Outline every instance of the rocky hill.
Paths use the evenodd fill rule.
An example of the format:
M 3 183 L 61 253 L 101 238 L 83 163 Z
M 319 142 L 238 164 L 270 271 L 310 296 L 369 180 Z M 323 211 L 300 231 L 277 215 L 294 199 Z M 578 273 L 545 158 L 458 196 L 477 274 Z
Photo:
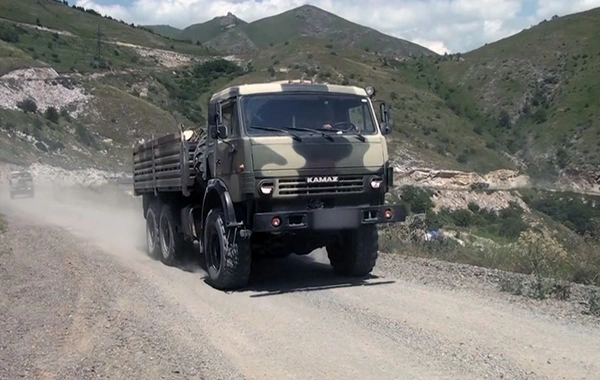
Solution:
M 216 38 L 220 35 L 234 30 L 238 30 L 245 27 L 248 23 L 238 18 L 230 12 L 225 16 L 216 17 L 209 21 L 189 26 L 179 32 L 176 37 L 187 40 L 197 41 L 203 43 L 203 44 Z M 158 30 L 157 33 L 161 33 Z
M 362 49 L 396 57 L 405 57 L 437 54 L 419 45 L 384 34 L 378 31 L 346 20 L 312 5 L 304 5 L 283 13 L 248 23 L 229 13 L 223 17 L 218 17 L 207 22 L 193 25 L 186 28 L 177 35 L 178 38 L 200 42 L 207 46 L 229 54 L 253 54 L 266 47 L 281 44 L 299 37 L 312 37 L 338 45 Z M 159 29 L 154 30 L 160 34 Z

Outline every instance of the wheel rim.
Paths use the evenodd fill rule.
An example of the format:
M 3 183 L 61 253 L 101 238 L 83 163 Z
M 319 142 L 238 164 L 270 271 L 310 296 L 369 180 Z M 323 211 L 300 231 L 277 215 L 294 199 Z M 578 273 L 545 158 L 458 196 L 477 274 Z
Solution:
M 220 267 L 221 261 L 221 257 L 220 240 L 218 235 L 215 229 L 211 229 L 211 234 L 209 240 L 209 248 L 207 253 L 209 264 L 208 262 L 208 266 L 216 271 L 218 271 Z
M 147 216 L 147 226 L 146 230 L 147 246 L 149 252 L 151 253 L 153 252 L 155 248 L 156 238 L 156 221 L 155 216 L 153 212 L 149 212 Z
M 161 251 L 164 258 L 167 259 L 170 253 L 172 236 L 169 222 L 164 216 L 161 220 L 161 231 L 160 235 L 161 247 Z

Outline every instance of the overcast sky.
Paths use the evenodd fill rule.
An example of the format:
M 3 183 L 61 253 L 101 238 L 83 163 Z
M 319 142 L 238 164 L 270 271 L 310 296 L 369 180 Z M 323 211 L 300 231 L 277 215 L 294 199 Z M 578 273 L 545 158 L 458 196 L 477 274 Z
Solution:
M 130 23 L 143 24 L 166 24 L 180 28 L 232 12 L 241 19 L 249 22 L 265 17 L 274 15 L 307 3 L 321 8 L 354 22 L 374 28 L 384 33 L 420 44 L 440 53 L 465 52 L 516 33 L 554 15 L 564 15 L 600 7 L 600 0 L 335 0 L 157 0 L 75 0 L 77 5 L 95 9 L 101 13 Z

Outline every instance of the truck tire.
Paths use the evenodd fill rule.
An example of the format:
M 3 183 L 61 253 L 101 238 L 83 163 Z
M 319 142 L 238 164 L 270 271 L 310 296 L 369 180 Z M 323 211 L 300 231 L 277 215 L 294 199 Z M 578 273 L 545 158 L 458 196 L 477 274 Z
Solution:
M 174 219 L 171 208 L 168 204 L 164 204 L 161 209 L 159 220 L 159 233 L 160 259 L 164 264 L 169 266 L 173 265 L 176 259 L 180 258 L 184 250 L 184 237 L 182 233 L 177 232 Z
M 345 276 L 360 277 L 368 275 L 375 266 L 378 255 L 378 233 L 375 225 L 367 225 L 351 231 L 343 231 L 340 240 L 327 246 L 326 248 L 330 262 L 336 274 Z
M 157 208 L 153 203 L 147 208 L 146 219 L 146 249 L 149 256 L 154 259 L 158 259 L 158 258 L 161 253 L 160 251 L 159 238 L 158 219 L 156 210 Z
M 237 231 L 227 231 L 225 225 L 223 211 L 219 209 L 211 209 L 207 215 L 203 241 L 208 275 L 207 282 L 213 287 L 220 290 L 236 290 L 246 286 L 249 280 L 252 260 L 250 239 L 242 239 Z

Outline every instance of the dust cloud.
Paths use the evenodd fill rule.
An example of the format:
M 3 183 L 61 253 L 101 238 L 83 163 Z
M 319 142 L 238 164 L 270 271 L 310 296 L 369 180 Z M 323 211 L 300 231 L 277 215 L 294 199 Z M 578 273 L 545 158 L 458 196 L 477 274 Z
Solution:
M 108 185 L 98 188 L 43 186 L 36 186 L 35 198 L 18 196 L 11 200 L 7 186 L 1 186 L 0 191 L 0 212 L 10 217 L 23 218 L 34 221 L 39 224 L 50 224 L 64 228 L 75 234 L 102 245 L 113 250 L 118 248 L 119 254 L 132 254 L 139 256 L 144 254 L 145 238 L 145 222 L 142 212 L 141 198 L 135 198 L 127 194 L 123 189 L 116 186 Z

